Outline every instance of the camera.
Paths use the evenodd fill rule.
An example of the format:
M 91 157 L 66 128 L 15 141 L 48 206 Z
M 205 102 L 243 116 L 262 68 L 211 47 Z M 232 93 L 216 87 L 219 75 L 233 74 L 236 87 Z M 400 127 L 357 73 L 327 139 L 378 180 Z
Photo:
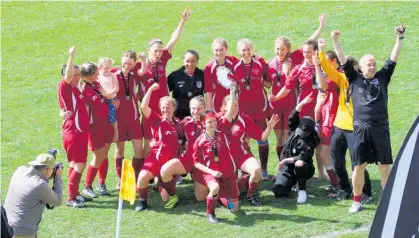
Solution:
M 63 164 L 61 162 L 57 162 L 59 163 L 56 163 L 51 177 L 54 178 L 56 174 L 56 171 L 59 169 L 63 169 Z M 48 154 L 52 155 L 54 158 L 55 160 L 56 158 L 56 156 L 58 152 L 58 150 L 54 149 L 49 149 L 48 152 Z

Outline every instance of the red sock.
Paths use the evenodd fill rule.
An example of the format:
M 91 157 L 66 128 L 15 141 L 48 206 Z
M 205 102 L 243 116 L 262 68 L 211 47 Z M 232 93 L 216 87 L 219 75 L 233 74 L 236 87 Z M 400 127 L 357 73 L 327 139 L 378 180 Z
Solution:
M 78 171 L 73 170 L 68 180 L 68 192 L 69 196 L 68 197 L 68 201 L 69 201 L 76 198 L 77 195 L 79 195 L 79 185 L 81 178 L 82 174 L 77 172 Z
M 142 200 L 147 200 L 148 196 L 148 188 L 138 188 L 137 186 L 137 191 L 139 195 L 139 199 Z
M 207 201 L 206 205 L 207 209 L 207 215 L 211 214 L 215 214 L 215 209 L 217 205 L 217 196 L 215 197 L 207 196 Z
M 259 155 L 261 163 L 261 169 L 266 171 L 267 169 L 268 160 L 269 152 L 269 146 L 267 145 L 261 145 L 263 146 L 259 146 Z
M 137 158 L 133 157 L 132 164 L 132 165 L 134 169 L 136 180 L 137 182 L 139 174 L 144 163 L 144 159 L 140 158 Z
M 115 164 L 116 172 L 119 178 L 121 178 L 122 167 L 123 159 L 125 158 L 121 157 L 123 158 L 115 158 Z
M 339 182 L 339 181 L 335 172 L 334 169 L 330 169 L 326 170 L 326 171 L 330 180 L 332 186 L 336 187 L 340 187 Z
M 353 197 L 353 201 L 356 202 L 361 202 L 362 198 L 362 195 L 354 195 Z
M 277 155 L 280 162 L 281 155 L 283 148 L 283 146 L 277 146 L 276 149 Z
M 167 182 L 162 182 L 162 187 L 166 190 L 169 195 L 170 196 L 171 196 L 175 195 L 176 191 L 176 181 L 177 183 L 176 179 L 172 179 L 171 181 Z
M 98 173 L 98 180 L 99 184 L 105 184 L 107 176 L 109 163 L 108 162 L 108 158 L 105 158 L 102 162 L 99 168 Z
M 248 188 L 247 187 L 246 185 L 248 184 L 250 176 L 249 174 L 245 174 L 245 173 L 238 179 L 237 184 L 237 186 L 240 192 L 243 191 L 244 191 Z
M 71 174 L 74 168 L 73 167 L 69 167 L 68 170 L 67 175 L 68 181 L 69 179 Z
M 249 182 L 249 187 L 247 195 L 249 197 L 255 193 L 256 193 L 256 192 L 259 188 L 260 183 L 255 183 Z
M 90 165 L 89 164 L 86 175 L 85 187 L 91 188 L 92 186 L 92 184 L 95 178 L 98 171 L 98 168 L 95 168 Z

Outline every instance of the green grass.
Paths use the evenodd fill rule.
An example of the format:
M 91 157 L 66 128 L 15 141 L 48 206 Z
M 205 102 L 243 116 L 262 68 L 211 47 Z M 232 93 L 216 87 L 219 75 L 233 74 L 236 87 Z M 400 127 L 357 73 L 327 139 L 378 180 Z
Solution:
M 76 63 L 95 61 L 102 56 L 112 57 L 119 63 L 122 52 L 128 49 L 144 51 L 150 38 L 159 37 L 166 43 L 180 19 L 179 13 L 187 6 L 193 7 L 193 13 L 175 50 L 168 66 L 168 73 L 181 65 L 183 52 L 190 48 L 196 49 L 201 57 L 200 68 L 204 66 L 212 56 L 211 43 L 216 36 L 226 37 L 230 44 L 230 53 L 236 55 L 235 45 L 238 39 L 248 37 L 254 41 L 256 51 L 267 59 L 273 56 L 273 41 L 277 35 L 291 36 L 294 50 L 318 27 L 318 15 L 322 12 L 327 12 L 329 21 L 323 36 L 328 40 L 328 48 L 331 47 L 329 33 L 338 27 L 342 32 L 342 43 L 346 53 L 359 58 L 366 53 L 374 53 L 380 66 L 388 58 L 394 42 L 393 30 L 396 24 L 404 23 L 407 29 L 401 56 L 389 88 L 389 106 L 392 148 L 395 157 L 407 131 L 419 112 L 417 105 L 419 84 L 417 78 L 419 38 L 418 26 L 419 4 L 415 2 L 376 2 L 372 3 L 352 2 L 335 3 L 329 2 L 90 2 L 3 2 L 1 9 L 1 59 L 2 63 L 1 108 L 1 159 L 2 163 L 1 197 L 4 201 L 11 175 L 18 166 L 26 163 L 49 148 L 62 148 L 56 91 L 61 63 L 66 63 L 69 46 L 76 45 L 77 49 Z M 351 201 L 336 202 L 327 199 L 324 189 L 328 182 L 313 178 L 308 184 L 310 197 L 307 205 L 296 205 L 295 197 L 285 200 L 274 199 L 268 182 L 262 185 L 261 198 L 264 206 L 255 209 L 242 200 L 241 213 L 236 217 L 225 209 L 219 208 L 216 215 L 224 222 L 216 226 L 208 224 L 205 219 L 205 204 L 194 201 L 192 183 L 187 183 L 179 187 L 180 203 L 173 211 L 166 211 L 156 193 L 151 193 L 150 205 L 154 209 L 141 213 L 136 213 L 133 206 L 124 205 L 122 237 L 298 237 L 319 236 L 332 232 L 345 232 L 370 224 L 374 215 L 380 192 L 378 171 L 374 166 L 370 166 L 374 189 L 374 203 L 366 206 L 364 211 L 355 215 L 347 215 Z M 40 237 L 113 237 L 116 226 L 117 195 L 114 191 L 111 197 L 98 199 L 86 209 L 69 209 L 64 206 L 45 212 L 40 230 Z M 277 160 L 273 146 L 271 146 L 269 169 L 273 174 Z M 111 162 L 108 187 L 113 188 L 117 179 Z M 368 232 L 349 233 L 342 237 L 366 237 Z M 132 157 L 132 147 L 128 145 L 126 157 Z M 58 160 L 65 161 L 65 155 L 61 153 Z M 272 134 L 270 140 L 272 145 L 275 140 Z

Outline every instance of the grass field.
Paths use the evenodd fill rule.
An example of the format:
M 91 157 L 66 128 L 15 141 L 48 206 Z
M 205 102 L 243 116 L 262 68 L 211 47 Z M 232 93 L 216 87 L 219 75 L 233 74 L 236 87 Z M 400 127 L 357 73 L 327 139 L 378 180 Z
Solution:
M 184 51 L 190 48 L 196 49 L 201 57 L 200 68 L 204 66 L 212 56 L 211 43 L 216 36 L 226 37 L 230 44 L 230 53 L 236 55 L 235 45 L 238 39 L 246 37 L 254 40 L 256 51 L 267 59 L 273 56 L 273 41 L 277 35 L 291 36 L 294 50 L 318 28 L 318 15 L 322 12 L 328 13 L 328 24 L 323 35 L 331 49 L 330 32 L 336 28 L 342 31 L 341 41 L 346 53 L 359 58 L 365 53 L 374 53 L 380 67 L 390 54 L 394 41 L 394 27 L 401 23 L 405 24 L 407 31 L 402 52 L 389 89 L 389 108 L 392 145 L 394 158 L 411 124 L 419 113 L 419 83 L 417 79 L 419 39 L 419 4 L 415 2 L 344 2 L 340 3 L 324 2 L 130 2 L 2 2 L 1 7 L 1 166 L 1 200 L 5 199 L 11 175 L 18 166 L 26 163 L 49 148 L 62 148 L 56 88 L 60 75 L 60 66 L 67 61 L 69 47 L 75 45 L 77 49 L 76 63 L 95 61 L 102 56 L 112 57 L 119 63 L 121 53 L 128 49 L 144 51 L 150 38 L 159 37 L 166 43 L 181 18 L 179 14 L 186 6 L 192 6 L 193 13 L 173 54 L 173 58 L 168 65 L 168 73 L 181 66 Z M 176 209 L 167 212 L 155 192 L 149 200 L 152 210 L 136 214 L 134 206 L 124 205 L 122 237 L 296 237 L 325 236 L 366 237 L 369 231 L 350 232 L 370 224 L 374 215 L 380 192 L 378 170 L 370 165 L 374 189 L 374 202 L 359 214 L 347 215 L 351 201 L 336 202 L 326 199 L 326 181 L 313 178 L 308 184 L 309 202 L 305 205 L 296 205 L 295 196 L 286 200 L 275 199 L 270 191 L 271 184 L 265 182 L 262 186 L 261 197 L 264 207 L 252 208 L 243 200 L 240 215 L 234 216 L 225 209 L 219 208 L 216 213 L 223 223 L 216 226 L 207 224 L 205 217 L 205 203 L 194 202 L 192 182 L 188 181 L 179 188 L 180 202 Z M 40 230 L 40 237 L 114 237 L 116 223 L 117 193 L 113 191 L 112 196 L 98 199 L 86 209 L 70 209 L 64 206 L 45 212 Z M 111 162 L 108 188 L 113 188 L 117 182 L 114 167 Z M 276 154 L 271 145 L 270 172 L 275 173 Z M 126 150 L 126 158 L 133 156 L 130 144 Z M 65 154 L 61 153 L 58 160 L 65 162 Z M 269 139 L 274 142 L 274 134 Z

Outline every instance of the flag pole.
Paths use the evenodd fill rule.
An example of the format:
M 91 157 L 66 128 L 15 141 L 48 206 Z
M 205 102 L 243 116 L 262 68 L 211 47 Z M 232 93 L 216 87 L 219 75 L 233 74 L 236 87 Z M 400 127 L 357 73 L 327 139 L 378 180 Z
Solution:
M 120 238 L 121 223 L 122 217 L 122 212 L 123 202 L 123 198 L 122 200 L 119 196 L 119 201 L 117 215 L 117 221 L 116 234 L 116 238 Z

